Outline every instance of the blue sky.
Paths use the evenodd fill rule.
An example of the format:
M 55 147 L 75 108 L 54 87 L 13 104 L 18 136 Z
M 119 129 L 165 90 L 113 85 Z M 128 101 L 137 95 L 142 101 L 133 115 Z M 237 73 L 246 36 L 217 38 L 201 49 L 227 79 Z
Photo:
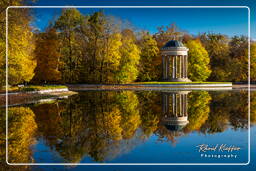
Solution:
M 155 9 L 136 9 L 132 8 L 130 9 L 104 9 L 104 12 L 108 15 L 113 15 L 121 18 L 121 19 L 130 21 L 133 25 L 139 29 L 144 29 L 154 33 L 158 26 L 171 24 L 172 23 L 176 23 L 179 28 L 191 34 L 196 34 L 204 32 L 222 33 L 230 36 L 237 35 L 248 35 L 248 9 L 244 8 L 228 9 L 219 9 L 214 8 L 202 9 L 175 8 Z M 53 5 L 62 6 L 70 5 L 79 6 L 114 6 L 118 5 L 123 6 L 127 5 L 134 6 L 177 6 L 228 6 L 248 6 L 251 10 L 251 38 L 256 39 L 255 25 L 256 1 L 254 0 L 181 0 L 125 0 L 121 1 L 115 0 L 46 0 L 36 0 L 38 1 L 32 5 L 45 6 Z M 36 18 L 34 24 L 42 30 L 46 27 L 49 21 L 55 16 L 60 15 L 62 9 L 35 9 Z M 84 14 L 88 14 L 98 10 L 99 9 L 78 9 Z

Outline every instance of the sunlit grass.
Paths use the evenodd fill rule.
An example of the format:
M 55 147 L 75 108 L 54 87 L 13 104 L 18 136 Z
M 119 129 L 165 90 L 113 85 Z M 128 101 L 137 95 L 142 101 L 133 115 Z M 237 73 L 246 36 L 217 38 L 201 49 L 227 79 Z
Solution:
M 67 86 L 63 85 L 26 85 L 28 86 L 20 87 L 16 86 L 12 86 L 8 88 L 8 91 L 38 91 L 43 90 L 54 89 L 58 89 L 67 88 Z

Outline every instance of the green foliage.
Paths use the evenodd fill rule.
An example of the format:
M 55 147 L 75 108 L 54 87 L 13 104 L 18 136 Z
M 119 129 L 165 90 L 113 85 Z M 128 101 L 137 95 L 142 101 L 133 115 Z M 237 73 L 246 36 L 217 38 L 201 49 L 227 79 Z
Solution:
M 210 110 L 209 104 L 210 104 L 211 97 L 208 92 L 204 91 L 199 91 L 197 92 L 193 92 L 189 94 L 189 97 L 188 102 L 189 100 L 188 116 L 189 124 L 186 126 L 184 131 L 186 132 L 190 132 L 195 130 L 199 131 L 202 126 L 206 121 L 208 118 Z
M 141 121 L 138 106 L 139 102 L 137 96 L 134 92 L 128 91 L 124 91 L 117 96 L 117 100 L 120 105 L 122 119 L 120 125 L 121 123 L 122 133 L 123 139 L 129 139 L 133 137 L 135 133 L 135 132 L 140 125 Z
M 208 34 L 204 34 L 200 35 L 200 39 L 202 43 L 207 51 L 210 58 L 210 64 L 212 72 L 208 80 L 215 81 L 230 81 L 229 78 L 230 73 L 229 73 L 227 69 L 229 64 L 230 64 L 229 57 L 228 59 L 229 54 L 228 37 L 224 35 L 218 34 L 214 34 L 210 33 Z
M 207 52 L 200 42 L 201 41 L 195 40 L 189 40 L 186 45 L 189 49 L 188 54 L 188 77 L 193 81 L 204 81 L 210 76 L 211 72 L 209 64 L 210 63 L 210 59 Z
M 116 78 L 118 83 L 128 83 L 132 82 L 136 80 L 139 73 L 138 67 L 140 58 L 140 50 L 137 46 L 132 38 L 124 35 L 122 37 L 122 46 L 120 47 L 121 59 L 119 69 L 117 73 Z
M 82 52 L 82 48 L 79 41 L 81 36 L 79 33 L 81 29 L 81 25 L 84 20 L 84 16 L 76 9 L 64 9 L 61 16 L 59 17 L 55 23 L 54 27 L 58 30 L 60 31 L 59 37 L 59 41 L 61 42 L 60 54 L 61 52 L 60 65 L 60 69 L 63 81 L 69 83 L 73 83 L 78 82 L 79 78 L 79 71 L 81 67 Z
M 157 80 L 160 72 L 159 72 L 157 67 L 156 65 L 156 61 L 158 57 L 159 53 L 159 48 L 157 47 L 157 43 L 155 39 L 148 33 L 143 33 L 143 36 L 141 40 L 139 41 L 139 45 L 141 49 L 140 62 L 140 70 L 138 78 L 139 81 L 146 81 Z
M 250 62 L 251 66 L 249 67 L 251 67 L 250 74 L 251 81 L 256 81 L 256 42 L 251 42 L 250 49 Z M 248 54 L 247 52 L 246 54 Z
M 140 142 L 145 140 L 153 134 L 157 136 L 159 141 L 173 141 L 180 136 L 195 131 L 199 131 L 203 133 L 213 133 L 222 132 L 230 126 L 235 129 L 247 127 L 248 111 L 247 104 L 248 92 L 215 92 L 197 91 L 188 93 L 188 117 L 189 123 L 182 129 L 178 131 L 167 130 L 164 124 L 163 105 L 161 102 L 161 96 L 168 92 L 140 91 L 136 92 L 128 91 L 123 91 L 119 92 L 113 91 L 89 91 L 87 92 L 82 92 L 67 99 L 58 100 L 52 103 L 40 104 L 34 105 L 29 108 L 25 107 L 18 107 L 10 108 L 9 112 L 10 150 L 12 156 L 11 161 L 24 161 L 31 162 L 29 156 L 32 155 L 30 148 L 34 141 L 35 133 L 44 139 L 45 144 L 58 153 L 67 162 L 78 162 L 85 157 L 89 157 L 98 162 L 109 161 L 121 154 L 129 151 Z M 252 93 L 251 104 L 251 116 L 252 122 L 255 122 L 255 93 Z M 0 118 L 0 124 L 5 122 L 5 115 L 4 111 Z M 4 137 L 4 123 L 0 128 L 0 136 Z M 4 147 L 4 138 L 0 139 L 0 145 Z M 170 111 L 172 105 L 170 99 Z M 2 156 L 2 151 L 0 150 Z
M 248 38 L 244 36 L 239 36 L 241 37 L 235 36 L 233 37 L 232 37 L 229 43 L 229 48 L 230 52 L 229 57 L 230 58 L 229 61 L 230 65 L 228 65 L 228 68 L 227 68 L 230 74 L 229 78 L 230 78 L 231 81 L 238 81 L 236 82 L 243 81 L 247 81 L 248 79 Z
M 5 79 L 6 81 L 5 76 L 6 76 L 5 73 L 6 75 L 5 69 L 6 71 L 5 64 L 6 64 L 5 61 L 5 44 L 3 40 L 0 40 L 0 86 L 1 88 L 4 84 L 5 86 Z
M 141 92 L 137 92 L 138 100 L 139 98 L 141 121 L 141 127 L 144 134 L 144 138 L 146 138 L 150 136 L 158 129 L 159 123 L 161 119 L 160 117 L 161 113 L 160 96 L 154 92 L 148 91 L 139 91 Z
M 248 38 L 244 36 L 235 36 L 230 39 L 226 36 L 221 34 L 203 34 L 198 36 L 199 41 L 177 28 L 176 24 L 172 24 L 166 27 L 162 26 L 158 28 L 158 32 L 153 35 L 143 32 L 139 34 L 131 27 L 125 26 L 121 21 L 114 17 L 105 15 L 102 10 L 86 16 L 82 15 L 77 9 L 64 9 L 59 17 L 51 25 L 45 32 L 35 34 L 32 30 L 30 26 L 32 19 L 29 9 L 9 9 L 9 83 L 12 85 L 29 82 L 40 83 L 93 83 L 106 84 L 129 83 L 136 81 L 146 81 L 159 80 L 161 71 L 161 58 L 159 50 L 166 42 L 172 39 L 179 39 L 186 43 L 189 49 L 189 78 L 194 81 L 246 81 L 248 77 L 247 69 L 248 63 L 247 48 Z M 5 34 L 3 31 L 0 35 L 0 86 L 4 86 L 5 80 Z M 252 80 L 256 80 L 255 52 L 255 42 L 251 43 L 251 75 Z M 19 5 L 24 1 L 16 0 L 11 2 L 8 1 L 0 2 L 3 7 L 14 4 Z M 1 11 L 0 16 L 0 27 L 4 29 L 5 16 Z

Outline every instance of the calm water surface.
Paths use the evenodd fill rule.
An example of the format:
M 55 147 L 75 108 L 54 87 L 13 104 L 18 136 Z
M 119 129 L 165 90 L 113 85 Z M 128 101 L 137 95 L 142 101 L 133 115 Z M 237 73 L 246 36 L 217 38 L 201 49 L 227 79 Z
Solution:
M 167 91 L 163 92 L 159 91 L 84 91 L 67 98 L 40 104 L 26 105 L 9 108 L 9 162 L 14 163 L 95 163 L 246 163 L 248 159 L 248 91 Z M 213 150 L 200 151 L 199 145 L 207 145 Z M 228 151 L 228 147 L 233 147 L 234 149 Z

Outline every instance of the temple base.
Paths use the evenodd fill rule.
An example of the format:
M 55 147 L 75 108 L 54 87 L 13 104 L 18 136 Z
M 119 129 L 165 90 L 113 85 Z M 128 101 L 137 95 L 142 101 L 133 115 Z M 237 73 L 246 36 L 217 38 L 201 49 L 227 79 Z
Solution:
M 192 82 L 190 79 L 186 78 L 172 78 L 163 80 L 161 81 L 172 82 Z

